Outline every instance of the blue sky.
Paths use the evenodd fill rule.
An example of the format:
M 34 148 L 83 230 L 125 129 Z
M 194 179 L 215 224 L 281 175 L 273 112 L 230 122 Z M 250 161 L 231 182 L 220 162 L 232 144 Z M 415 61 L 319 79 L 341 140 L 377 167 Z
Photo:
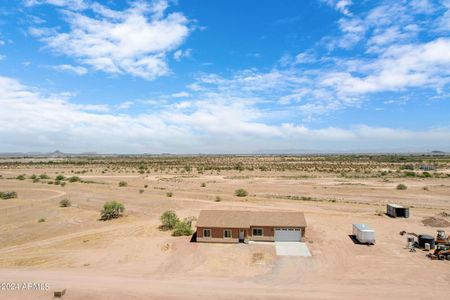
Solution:
M 0 0 L 0 152 L 19 151 L 46 151 L 120 153 L 252 153 L 264 151 L 399 151 L 406 152 L 440 150 L 450 151 L 450 0 L 368 1 L 334 0 L 288 1 L 204 1 L 197 0 L 155 1 L 33 0 L 14 1 Z

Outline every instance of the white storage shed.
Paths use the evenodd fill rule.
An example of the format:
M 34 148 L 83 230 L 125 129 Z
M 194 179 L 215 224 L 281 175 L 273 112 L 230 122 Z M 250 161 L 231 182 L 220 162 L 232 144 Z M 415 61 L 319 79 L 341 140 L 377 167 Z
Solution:
M 365 224 L 353 224 L 353 234 L 355 237 L 360 243 L 375 244 L 375 230 L 372 229 L 369 225 Z

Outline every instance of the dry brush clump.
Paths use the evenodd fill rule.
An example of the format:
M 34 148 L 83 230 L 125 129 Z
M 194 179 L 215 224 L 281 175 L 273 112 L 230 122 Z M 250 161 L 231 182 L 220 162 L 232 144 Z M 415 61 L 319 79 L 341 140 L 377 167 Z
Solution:
M 7 191 L 5 192 L 0 192 L 0 199 L 6 200 L 9 199 L 13 199 L 18 197 L 17 192 L 13 191 Z
M 118 218 L 122 216 L 125 209 L 124 205 L 122 203 L 115 201 L 109 201 L 104 204 L 103 208 L 100 213 L 100 220 L 104 221 L 113 219 Z
M 404 184 L 398 184 L 396 187 L 397 190 L 406 190 L 407 188 L 408 187 Z

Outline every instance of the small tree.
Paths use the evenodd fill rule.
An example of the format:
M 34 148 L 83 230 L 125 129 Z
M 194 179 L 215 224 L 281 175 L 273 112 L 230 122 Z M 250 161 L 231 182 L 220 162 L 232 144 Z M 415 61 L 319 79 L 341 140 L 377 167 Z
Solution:
M 182 221 L 177 222 L 172 233 L 172 236 L 188 236 L 193 234 L 193 229 L 192 231 L 191 224 L 192 220 L 190 219 L 185 219 Z
M 125 209 L 123 204 L 119 202 L 115 201 L 110 201 L 105 203 L 102 211 L 101 212 L 101 220 L 108 220 L 120 217 Z
M 125 181 L 120 181 L 118 184 L 119 187 L 125 187 L 129 184 Z
M 242 189 L 237 189 L 235 192 L 235 196 L 240 197 L 246 197 L 248 194 L 246 190 L 241 188 Z
M 162 223 L 162 224 L 161 228 L 165 230 L 170 230 L 174 229 L 175 225 L 180 221 L 174 211 L 168 210 L 170 211 L 166 211 L 161 215 L 160 219 Z
M 406 190 L 407 188 L 408 187 L 404 184 L 398 184 L 396 188 L 398 189 L 396 190 Z
M 66 199 L 62 199 L 59 203 L 61 208 L 62 207 L 70 207 L 71 205 L 71 201 L 69 199 L 65 198 Z

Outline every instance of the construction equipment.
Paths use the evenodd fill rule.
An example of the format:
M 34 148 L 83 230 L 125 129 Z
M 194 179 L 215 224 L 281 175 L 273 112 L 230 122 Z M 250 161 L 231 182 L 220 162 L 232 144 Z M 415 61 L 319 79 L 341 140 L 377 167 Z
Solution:
M 450 236 L 446 236 L 446 234 L 444 230 L 437 230 L 436 243 L 438 245 L 446 245 L 450 244 Z
M 427 256 L 432 259 L 434 260 L 438 259 L 439 260 L 443 260 L 445 259 L 450 260 L 450 246 L 444 245 L 438 245 L 434 252 L 432 253 L 428 253 Z
M 410 232 L 402 231 L 398 233 L 402 236 L 405 235 L 405 234 L 415 236 L 413 237 L 418 237 L 418 235 L 413 232 Z

